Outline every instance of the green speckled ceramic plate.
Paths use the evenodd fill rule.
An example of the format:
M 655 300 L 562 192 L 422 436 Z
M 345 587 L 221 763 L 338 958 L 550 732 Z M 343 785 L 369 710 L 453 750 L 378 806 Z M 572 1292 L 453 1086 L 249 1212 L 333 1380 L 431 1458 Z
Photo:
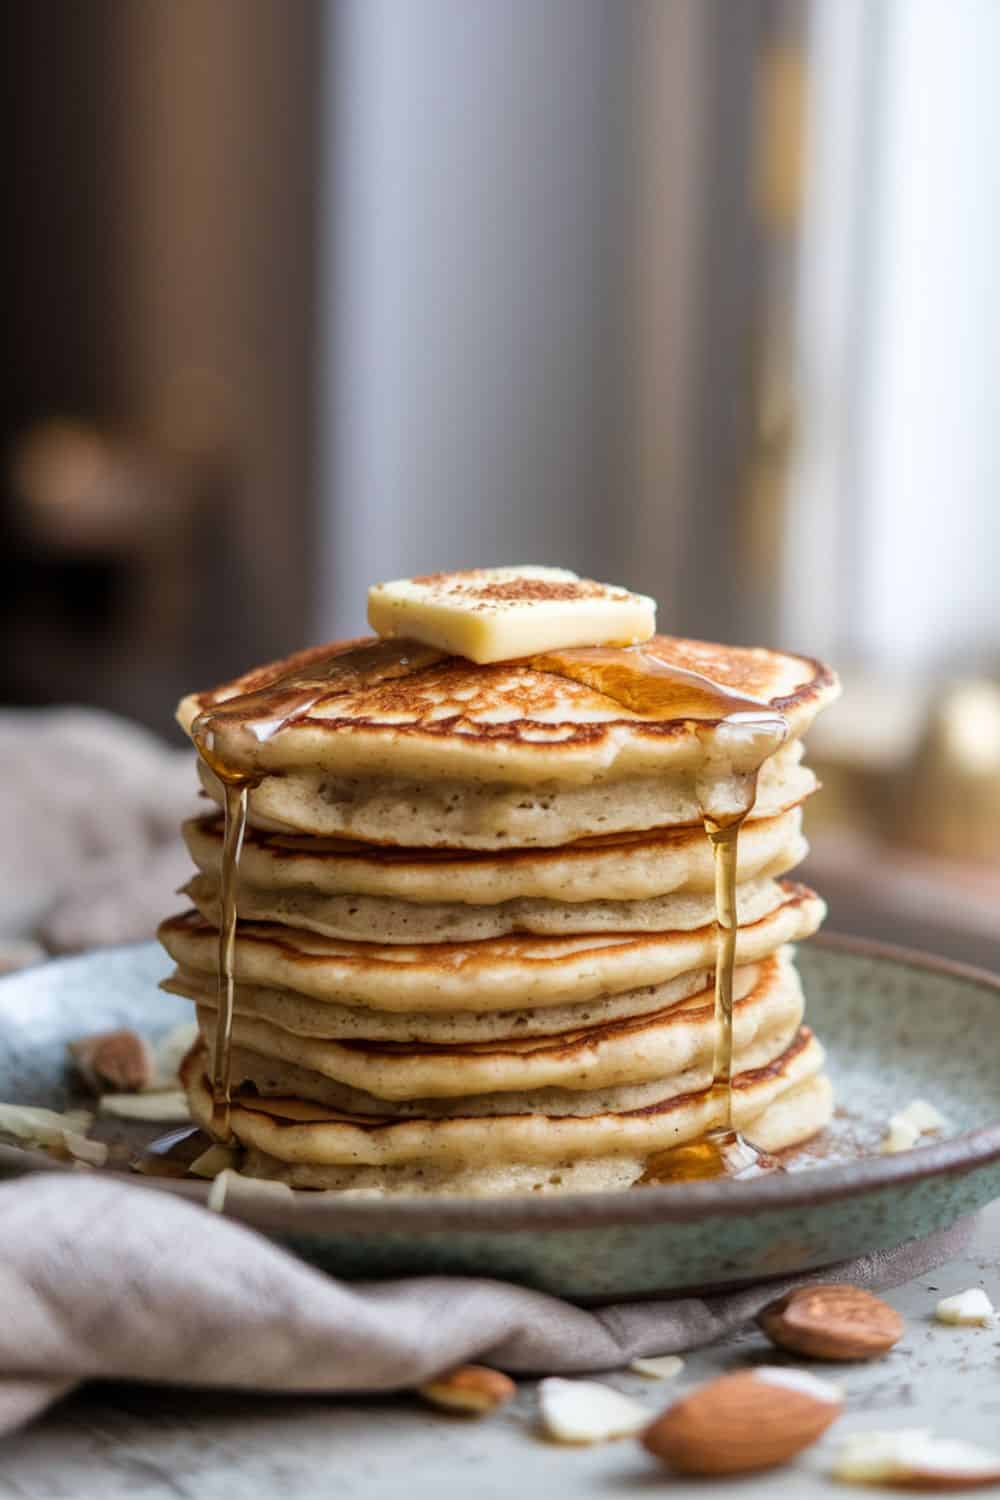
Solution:
M 440 1272 L 485 1274 L 513 1279 L 571 1298 L 593 1299 L 677 1293 L 814 1269 L 937 1231 L 1000 1195 L 1000 978 L 926 956 L 840 939 L 815 939 L 798 951 L 810 1022 L 826 1044 L 839 1108 L 831 1131 L 789 1160 L 790 1171 L 745 1182 L 705 1183 L 566 1197 L 349 1203 L 314 1194 L 233 1202 L 226 1210 L 336 1274 L 365 1276 Z M 72 1037 L 126 1023 L 153 1035 L 190 1016 L 190 1007 L 155 988 L 168 963 L 156 945 L 144 944 L 50 963 L 0 980 L 0 1099 L 63 1108 L 75 1100 L 64 1045 Z M 898 1156 L 879 1156 L 878 1142 L 889 1114 L 917 1096 L 933 1102 L 951 1122 L 946 1137 Z M 44 1154 L 0 1146 L 0 1175 L 54 1167 Z M 133 1178 L 134 1184 L 204 1197 L 206 1184 Z

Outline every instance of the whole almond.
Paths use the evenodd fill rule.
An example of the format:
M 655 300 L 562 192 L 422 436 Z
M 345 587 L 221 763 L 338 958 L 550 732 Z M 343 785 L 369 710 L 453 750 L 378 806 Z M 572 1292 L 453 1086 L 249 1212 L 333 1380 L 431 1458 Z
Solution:
M 895 1309 L 868 1291 L 849 1284 L 820 1284 L 794 1290 L 764 1308 L 757 1318 L 758 1325 L 772 1343 L 785 1350 L 812 1358 L 836 1361 L 855 1361 L 873 1358 L 886 1352 L 896 1344 L 904 1331 L 903 1319 Z
M 842 1399 L 835 1387 L 803 1372 L 762 1367 L 723 1375 L 678 1400 L 646 1429 L 641 1439 L 645 1448 L 675 1471 L 693 1475 L 715 1475 L 747 1473 L 782 1465 L 819 1438 L 842 1411 Z
M 489 1367 L 471 1364 L 456 1368 L 437 1377 L 418 1388 L 418 1394 L 433 1405 L 452 1411 L 476 1415 L 486 1414 L 509 1402 L 516 1393 L 515 1383 L 505 1374 Z
M 68 1050 L 81 1074 L 93 1092 L 100 1093 L 105 1088 L 122 1093 L 138 1092 L 148 1087 L 153 1080 L 155 1072 L 155 1058 L 149 1043 L 132 1029 L 123 1029 L 91 1035 L 69 1043 Z

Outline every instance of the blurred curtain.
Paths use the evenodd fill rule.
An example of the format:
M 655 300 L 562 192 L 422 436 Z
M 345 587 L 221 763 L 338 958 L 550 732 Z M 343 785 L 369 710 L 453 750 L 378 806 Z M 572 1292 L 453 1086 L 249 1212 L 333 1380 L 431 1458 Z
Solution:
M 803 424 L 791 495 L 783 611 L 788 636 L 812 642 L 819 651 L 925 676 L 947 669 L 982 670 L 1000 666 L 1000 501 L 1000 450 L 996 372 L 1000 348 L 1000 286 L 995 272 L 1000 221 L 1000 119 L 995 74 L 1000 48 L 1000 8 L 991 0 L 882 0 L 821 0 L 813 7 L 810 189 L 805 221 L 798 342 Z

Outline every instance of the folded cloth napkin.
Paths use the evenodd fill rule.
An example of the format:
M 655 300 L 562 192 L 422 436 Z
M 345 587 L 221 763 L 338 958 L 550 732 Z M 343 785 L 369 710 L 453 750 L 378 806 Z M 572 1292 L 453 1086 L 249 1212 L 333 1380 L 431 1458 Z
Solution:
M 106 1179 L 46 1173 L 0 1185 L 0 1433 L 25 1422 L 80 1381 L 100 1377 L 286 1392 L 388 1391 L 409 1388 L 456 1364 L 476 1359 L 517 1374 L 580 1373 L 617 1368 L 637 1357 L 680 1351 L 707 1343 L 747 1323 L 763 1305 L 805 1277 L 708 1298 L 638 1301 L 587 1310 L 525 1288 L 490 1279 L 432 1276 L 368 1283 L 344 1283 L 316 1271 L 253 1231 L 175 1196 Z M 897 1285 L 960 1253 L 971 1237 L 971 1219 L 949 1230 L 823 1273 L 823 1277 L 873 1287 Z
M 62 951 L 151 937 L 159 919 L 178 904 L 172 892 L 192 873 L 178 825 L 198 808 L 192 751 L 170 749 L 150 732 L 119 717 L 91 709 L 70 707 L 32 710 L 0 710 L 0 886 L 0 964 L 6 939 L 39 938 L 46 948 Z M 7 967 L 36 958 L 21 943 L 8 950 Z

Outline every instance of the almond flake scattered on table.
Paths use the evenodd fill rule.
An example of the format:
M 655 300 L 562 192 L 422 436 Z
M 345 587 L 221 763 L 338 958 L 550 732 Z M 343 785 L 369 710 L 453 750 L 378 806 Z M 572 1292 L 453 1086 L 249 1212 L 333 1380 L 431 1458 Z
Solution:
M 107 1158 L 108 1148 L 104 1143 L 89 1139 L 86 1133 L 93 1121 L 93 1114 L 86 1110 L 73 1110 L 61 1113 L 40 1107 L 0 1102 L 0 1132 L 6 1132 L 26 1145 L 41 1147 L 68 1155 L 91 1166 L 103 1165 Z
M 899 1429 L 894 1431 L 873 1431 L 854 1434 L 844 1441 L 831 1471 L 832 1477 L 846 1483 L 900 1485 L 917 1488 L 955 1489 L 1000 1481 L 1000 1455 L 975 1444 L 960 1440 L 935 1437 L 926 1429 Z
M 592 1444 L 639 1433 L 650 1422 L 651 1413 L 639 1403 L 610 1387 L 595 1381 L 566 1379 L 551 1377 L 542 1381 L 538 1391 L 541 1420 L 547 1434 L 559 1442 L 570 1444 Z
M 641 1357 L 630 1361 L 629 1371 L 657 1380 L 668 1380 L 676 1377 L 684 1367 L 684 1360 L 677 1355 L 666 1355 L 653 1357 Z
M 938 1302 L 935 1309 L 935 1318 L 940 1322 L 952 1325 L 977 1326 L 991 1326 L 995 1318 L 995 1310 L 986 1292 L 981 1288 L 971 1288 L 962 1292 L 946 1297 Z

